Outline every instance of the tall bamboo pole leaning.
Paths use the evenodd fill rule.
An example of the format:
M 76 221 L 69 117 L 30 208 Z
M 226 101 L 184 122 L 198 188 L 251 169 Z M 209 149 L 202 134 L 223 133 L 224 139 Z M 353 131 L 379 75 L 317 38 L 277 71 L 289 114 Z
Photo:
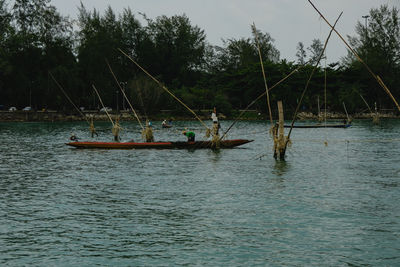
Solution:
M 239 120 L 248 109 L 252 106 L 259 100 L 266 95 L 267 92 L 264 92 L 260 95 L 249 104 L 239 115 L 236 119 L 227 130 L 226 130 L 221 138 L 222 139 L 225 137 L 230 130 Z M 269 88 L 268 92 L 270 91 L 279 85 L 290 77 L 295 73 L 299 71 L 305 65 L 301 65 L 287 75 L 271 87 Z
M 383 89 L 389 96 L 395 104 L 397 107 L 400 112 L 400 106 L 388 88 L 384 83 L 382 79 L 371 70 L 369 66 L 365 63 L 357 53 L 346 41 L 342 36 L 329 22 L 323 15 L 316 7 L 312 2 L 313 1 L 309 0 L 308 1 L 311 5 L 321 17 L 329 26 L 338 36 L 344 43 L 347 47 L 354 55 L 357 59 L 368 71 Z
M 123 94 L 123 95 L 125 99 L 129 105 L 134 115 L 142 129 L 143 131 L 144 129 L 144 127 L 141 122 L 136 112 L 128 98 L 126 94 L 124 89 L 121 86 L 110 65 L 108 61 L 106 59 L 106 62 L 113 77 L 119 88 Z
M 74 103 L 68 95 L 63 88 L 58 82 L 52 74 L 50 71 L 49 74 L 50 76 L 56 84 L 63 93 L 65 96 L 78 112 L 86 121 L 90 126 L 90 123 L 86 116 L 85 116 L 82 112 Z
M 361 94 L 360 92 L 359 94 L 360 96 L 366 105 L 368 109 L 370 112 L 372 119 L 373 123 L 375 124 L 379 124 L 379 113 L 377 112 L 376 101 L 375 104 L 375 113 L 373 112 L 371 108 L 367 102 Z
M 270 126 L 271 124 L 270 132 L 272 135 L 274 143 L 274 147 L 273 152 L 274 158 L 277 158 L 278 153 L 280 158 L 280 159 L 284 159 L 285 150 L 285 146 L 282 150 L 282 144 L 284 144 L 284 139 L 281 140 L 279 135 L 277 134 L 283 133 L 283 120 L 282 123 L 282 129 L 278 129 L 276 125 L 274 125 L 271 108 L 270 101 L 269 92 L 264 68 L 262 55 L 259 43 L 257 30 L 254 21 L 252 27 L 252 28 L 255 39 L 262 71 L 265 88 L 267 98 L 267 102 L 270 120 Z M 278 108 L 280 108 L 279 112 L 282 112 L 282 114 L 279 114 L 279 119 L 283 119 L 283 107 L 282 102 L 278 102 Z M 283 134 L 282 138 L 284 138 Z
M 94 85 L 92 83 L 92 86 L 98 97 L 107 115 L 113 126 L 112 129 L 112 133 L 114 137 L 114 141 L 119 142 L 120 142 L 120 140 L 119 133 L 122 129 L 119 123 L 119 117 L 116 118 L 115 123 L 114 123 L 103 102 L 98 92 L 98 91 Z
M 342 102 L 343 104 L 344 109 L 346 114 L 347 120 L 346 119 L 346 124 L 349 124 L 351 122 L 351 118 L 350 118 L 348 113 L 347 110 L 345 103 L 346 102 Z
M 260 62 L 261 66 L 264 83 L 266 92 L 267 102 L 269 114 L 270 119 L 271 127 L 273 126 L 272 112 L 271 110 L 270 99 L 268 91 L 268 87 L 267 83 L 266 78 L 261 51 L 258 38 L 257 30 L 254 21 L 252 27 L 252 28 L 256 43 L 256 45 L 258 52 Z
M 327 116 L 327 79 L 326 62 L 326 53 L 325 55 L 325 61 L 324 78 L 324 120 L 325 126 L 326 128 Z
M 107 109 L 104 105 L 102 100 L 98 92 L 98 91 L 94 85 L 92 83 L 92 87 L 97 95 L 101 104 L 105 111 L 107 115 L 113 126 L 113 128 L 115 124 L 114 123 L 110 115 L 107 110 Z
M 53 80 L 66 97 L 69 101 L 79 113 L 86 121 L 89 125 L 89 129 L 91 133 L 91 137 L 94 138 L 94 135 L 98 136 L 97 132 L 96 132 L 93 120 L 93 115 L 91 115 L 91 117 L 90 122 L 88 119 L 82 112 L 74 103 L 70 98 L 63 88 L 58 82 L 52 74 L 50 71 L 49 74 Z
M 359 93 L 360 96 L 362 100 L 363 100 L 371 114 L 373 114 L 373 112 L 369 105 L 363 96 Z
M 310 83 L 311 79 L 313 76 L 324 54 L 328 43 L 331 36 L 333 30 L 341 16 L 343 12 L 341 12 L 336 21 L 333 27 L 330 31 L 328 36 L 326 40 L 322 51 L 314 65 L 313 69 L 308 80 L 307 81 L 305 88 L 302 94 L 298 104 L 294 113 L 291 125 L 291 127 L 288 134 L 286 142 L 286 147 L 290 142 L 290 137 L 296 118 L 298 112 L 303 99 L 306 92 Z
M 129 55 L 119 48 L 117 49 L 131 61 L 148 76 L 154 81 L 165 91 L 170 95 L 188 110 L 194 115 L 205 128 L 209 131 L 211 131 L 207 126 L 198 116 L 198 115 L 183 102 L 178 98 L 171 92 L 159 81 L 142 67 L 133 59 Z

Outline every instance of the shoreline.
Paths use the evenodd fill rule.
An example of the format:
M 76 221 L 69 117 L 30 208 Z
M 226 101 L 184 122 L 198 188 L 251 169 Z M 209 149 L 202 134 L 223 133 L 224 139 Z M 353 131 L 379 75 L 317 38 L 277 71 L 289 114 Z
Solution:
M 0 122 L 57 122 L 80 121 L 85 121 L 85 118 L 79 114 L 54 111 L 0 111 Z M 151 121 L 161 121 L 165 119 L 170 119 L 174 121 L 189 120 L 196 120 L 195 116 L 181 115 L 177 115 L 161 111 L 159 115 L 152 115 L 148 116 Z M 93 121 L 108 121 L 109 119 L 106 113 L 95 111 L 85 111 L 84 114 L 88 120 L 93 117 Z M 256 111 L 252 110 L 245 113 L 239 120 L 267 120 L 267 114 L 261 114 Z M 310 120 L 318 121 L 319 118 L 318 115 L 311 112 L 300 112 L 297 117 L 297 121 Z M 347 119 L 347 115 L 343 113 L 327 112 L 327 120 L 340 120 Z M 129 121 L 136 121 L 136 119 L 131 112 L 124 111 L 119 113 L 120 120 Z M 371 113 L 358 113 L 349 115 L 351 119 L 372 119 Z M 390 112 L 385 113 L 379 113 L 379 117 L 383 119 L 400 119 L 400 115 Z M 240 112 L 241 111 L 235 111 L 230 117 L 220 113 L 218 117 L 222 120 L 235 120 Z M 199 114 L 199 118 L 203 120 L 209 120 L 211 116 L 202 112 Z M 292 119 L 291 114 L 285 114 L 285 119 L 287 120 Z M 110 113 L 110 115 L 113 119 L 117 117 L 117 113 Z M 139 115 L 141 120 L 145 121 L 147 117 Z

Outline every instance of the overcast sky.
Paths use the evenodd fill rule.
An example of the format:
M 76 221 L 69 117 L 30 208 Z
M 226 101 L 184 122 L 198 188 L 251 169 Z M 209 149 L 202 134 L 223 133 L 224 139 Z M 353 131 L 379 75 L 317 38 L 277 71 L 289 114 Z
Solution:
M 251 33 L 250 25 L 254 22 L 259 30 L 269 33 L 275 41 L 275 45 L 281 53 L 281 59 L 296 60 L 296 46 L 301 40 L 307 48 L 315 37 L 324 42 L 329 32 L 329 28 L 306 0 L 181 0 L 81 0 L 88 10 L 95 8 L 102 13 L 109 4 L 118 15 L 125 7 L 130 7 L 138 19 L 143 21 L 138 13 L 145 13 L 150 19 L 163 15 L 169 16 L 186 14 L 190 20 L 192 25 L 196 25 L 205 31 L 209 43 L 213 45 L 222 45 L 222 39 L 250 37 Z M 357 21 L 365 22 L 362 16 L 368 14 L 371 8 L 376 8 L 383 4 L 400 9 L 400 0 L 314 0 L 313 2 L 317 7 L 332 24 L 342 10 L 343 14 L 336 28 L 343 36 L 354 35 L 354 31 Z M 331 39 L 327 49 L 328 62 L 337 61 L 347 54 L 344 45 L 335 34 Z M 78 12 L 77 8 L 80 4 L 80 0 L 52 0 L 51 4 L 55 6 L 61 14 L 76 18 Z

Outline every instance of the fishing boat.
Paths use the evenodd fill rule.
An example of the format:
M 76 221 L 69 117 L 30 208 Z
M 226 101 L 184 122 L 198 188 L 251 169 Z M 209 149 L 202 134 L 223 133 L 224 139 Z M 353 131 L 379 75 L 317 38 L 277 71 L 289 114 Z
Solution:
M 162 123 L 162 128 L 171 128 L 172 126 L 171 120 L 167 122 L 165 119 Z
M 84 142 L 76 141 L 72 142 L 66 143 L 66 145 L 78 148 L 85 149 L 203 149 L 216 147 L 215 146 L 212 141 L 199 141 L 187 142 L 183 141 L 171 142 L 115 142 Z M 221 140 L 219 146 L 221 148 L 233 148 L 253 141 L 254 140 L 238 139 L 234 139 L 230 140 Z
M 162 128 L 170 128 L 173 126 L 170 124 L 162 124 Z
M 310 125 L 304 124 L 297 124 L 299 125 L 294 125 L 293 128 L 347 128 L 351 126 L 351 124 L 308 124 Z M 284 125 L 285 128 L 291 128 L 291 125 Z

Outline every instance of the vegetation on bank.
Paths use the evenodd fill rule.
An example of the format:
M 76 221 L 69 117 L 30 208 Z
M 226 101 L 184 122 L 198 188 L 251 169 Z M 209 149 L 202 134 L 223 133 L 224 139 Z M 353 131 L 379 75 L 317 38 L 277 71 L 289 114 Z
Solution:
M 92 89 L 92 83 L 99 89 L 106 106 L 122 108 L 127 106 L 106 64 L 107 59 L 135 107 L 143 114 L 155 114 L 162 110 L 174 110 L 185 112 L 184 108 L 161 89 L 116 49 L 119 48 L 126 52 L 194 110 L 209 109 L 216 105 L 220 111 L 228 116 L 234 115 L 234 110 L 243 109 L 257 97 L 265 91 L 254 37 L 225 40 L 222 47 L 208 44 L 204 30 L 192 24 L 186 15 L 160 16 L 152 19 L 141 13 L 143 24 L 131 9 L 126 9 L 120 14 L 116 14 L 110 6 L 102 15 L 97 10 L 89 11 L 81 4 L 77 24 L 69 18 L 61 16 L 48 0 L 20 0 L 12 1 L 0 0 L 0 105 L 21 108 L 31 106 L 35 109 L 73 110 L 72 106 L 50 77 L 51 72 L 79 108 L 98 109 L 100 104 Z M 399 10 L 385 5 L 370 10 L 368 25 L 360 22 L 355 26 L 357 36 L 349 37 L 350 43 L 375 73 L 381 76 L 397 100 L 400 96 L 400 29 Z M 343 101 L 351 114 L 366 109 L 361 94 L 371 107 L 376 102 L 379 109 L 394 109 L 393 102 L 357 60 L 349 54 L 340 62 L 327 65 L 327 106 L 332 111 L 343 111 Z M 279 48 L 275 47 L 273 38 L 266 32 L 257 31 L 268 84 L 273 85 L 306 61 L 306 66 L 271 92 L 271 101 L 284 100 L 285 110 L 294 110 L 296 106 L 312 68 L 312 64 L 322 49 L 322 42 L 314 39 L 310 47 L 305 48 L 302 42 L 297 43 L 297 62 L 291 62 L 280 58 Z M 324 96 L 324 69 L 320 66 L 312 80 L 301 110 L 316 111 L 318 97 L 322 107 Z M 267 110 L 264 97 L 252 107 L 263 112 Z

